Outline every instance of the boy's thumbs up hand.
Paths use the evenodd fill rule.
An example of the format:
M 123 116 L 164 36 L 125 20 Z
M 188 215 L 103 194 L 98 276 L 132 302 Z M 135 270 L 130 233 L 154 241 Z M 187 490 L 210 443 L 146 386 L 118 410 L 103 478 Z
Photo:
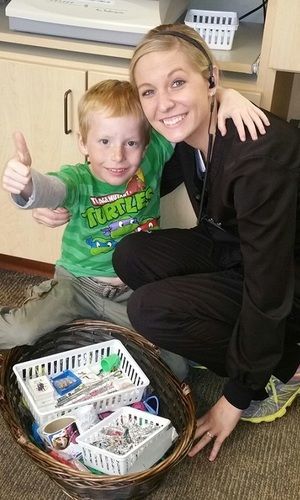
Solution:
M 15 132 L 13 137 L 15 148 L 15 155 L 6 164 L 2 180 L 2 184 L 4 189 L 13 194 L 21 194 L 25 197 L 29 197 L 32 193 L 32 181 L 30 168 L 31 164 L 31 157 L 24 137 L 21 132 Z
M 20 131 L 16 131 L 13 135 L 13 137 L 17 159 L 23 164 L 28 167 L 30 167 L 32 162 L 29 150 L 27 146 L 26 141 L 23 134 Z

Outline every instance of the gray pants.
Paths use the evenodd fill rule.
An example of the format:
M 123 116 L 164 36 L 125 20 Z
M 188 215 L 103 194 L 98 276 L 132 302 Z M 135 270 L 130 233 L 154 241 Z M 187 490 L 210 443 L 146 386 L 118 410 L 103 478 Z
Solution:
M 127 287 L 119 288 L 114 296 L 114 287 L 102 283 L 98 283 L 89 278 L 77 278 L 61 267 L 56 267 L 54 278 L 43 282 L 28 289 L 28 297 L 20 308 L 15 308 L 7 312 L 7 307 L 0 311 L 0 350 L 8 349 L 21 345 L 32 345 L 41 337 L 59 327 L 76 319 L 95 319 L 107 321 L 133 330 L 127 314 L 127 300 L 133 291 Z M 161 349 L 160 353 L 162 358 L 166 362 L 177 377 L 182 381 L 187 375 L 188 369 L 186 360 L 178 355 Z
M 20 345 L 33 344 L 37 339 L 59 327 L 76 319 L 99 319 L 108 321 L 125 327 L 132 328 L 126 312 L 127 300 L 133 291 L 125 287 L 114 297 L 107 297 L 110 287 L 86 278 L 76 278 L 63 268 L 57 266 L 54 278 L 43 282 L 29 289 L 29 296 L 21 307 L 12 309 L 8 312 L 0 312 L 0 350 L 7 349 Z

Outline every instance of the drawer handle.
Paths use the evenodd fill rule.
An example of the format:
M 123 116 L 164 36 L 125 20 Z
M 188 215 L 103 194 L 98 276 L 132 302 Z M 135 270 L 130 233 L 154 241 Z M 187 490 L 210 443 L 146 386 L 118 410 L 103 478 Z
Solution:
M 68 101 L 69 96 L 72 92 L 71 88 L 70 90 L 69 88 L 64 94 L 64 133 L 67 135 L 71 133 L 73 129 L 69 128 L 68 121 Z

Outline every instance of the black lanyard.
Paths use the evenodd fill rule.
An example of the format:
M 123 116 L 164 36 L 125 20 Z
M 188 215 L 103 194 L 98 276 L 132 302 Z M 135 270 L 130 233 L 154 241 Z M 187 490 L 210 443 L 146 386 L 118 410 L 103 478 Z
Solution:
M 204 201 L 206 192 L 206 188 L 207 184 L 208 174 L 211 164 L 212 154 L 213 138 L 213 134 L 209 133 L 208 150 L 207 155 L 207 159 L 206 164 L 203 159 L 202 157 L 202 159 L 205 166 L 205 172 L 203 177 L 203 173 L 200 168 L 200 161 L 197 157 L 198 152 L 195 152 L 196 158 L 196 168 L 198 177 L 203 180 L 201 195 L 199 209 L 198 217 L 197 219 L 198 225 L 205 216 L 204 211 Z

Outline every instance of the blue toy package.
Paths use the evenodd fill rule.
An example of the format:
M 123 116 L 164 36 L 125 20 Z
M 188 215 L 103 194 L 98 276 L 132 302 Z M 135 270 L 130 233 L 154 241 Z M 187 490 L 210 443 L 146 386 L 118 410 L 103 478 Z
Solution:
M 75 375 L 75 373 L 70 370 L 66 370 L 50 378 L 52 384 L 59 395 L 62 396 L 70 392 L 75 389 L 82 383 L 80 378 Z
M 45 444 L 40 434 L 39 429 L 39 425 L 35 420 L 32 424 L 31 429 L 32 433 L 32 437 L 35 443 L 38 446 L 44 450 L 45 448 Z

